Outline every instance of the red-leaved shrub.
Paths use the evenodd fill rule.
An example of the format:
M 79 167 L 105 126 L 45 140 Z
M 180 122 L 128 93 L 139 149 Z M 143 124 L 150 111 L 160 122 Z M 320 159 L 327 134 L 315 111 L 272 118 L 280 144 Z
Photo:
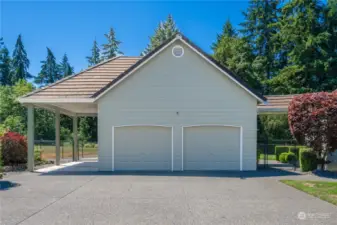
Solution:
M 1 144 L 1 151 L 3 163 L 5 165 L 13 165 L 17 164 L 26 163 L 27 161 L 27 143 L 26 138 L 18 133 L 12 132 L 7 132 L 0 138 Z
M 288 119 L 291 132 L 298 142 L 303 145 L 310 147 L 315 152 L 322 167 L 328 161 L 325 161 L 327 155 L 335 151 L 337 147 L 337 91 L 330 93 L 324 92 L 303 94 L 294 97 L 291 102 L 288 108 Z

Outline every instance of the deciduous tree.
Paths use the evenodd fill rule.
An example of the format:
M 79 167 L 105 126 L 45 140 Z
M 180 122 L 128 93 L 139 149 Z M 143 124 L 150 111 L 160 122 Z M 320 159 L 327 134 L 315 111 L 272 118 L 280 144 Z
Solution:
M 326 158 L 328 154 L 334 152 L 337 148 L 337 91 L 330 93 L 324 92 L 303 94 L 294 97 L 291 102 L 288 109 L 288 118 L 291 132 L 298 142 L 311 148 L 315 151 L 323 169 L 326 162 Z

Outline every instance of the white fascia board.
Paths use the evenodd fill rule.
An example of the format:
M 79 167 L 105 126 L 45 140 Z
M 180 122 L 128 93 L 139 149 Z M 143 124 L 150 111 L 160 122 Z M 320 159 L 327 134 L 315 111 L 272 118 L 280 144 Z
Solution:
M 32 103 L 30 104 L 39 103 L 76 103 L 93 103 L 94 101 L 94 99 L 88 98 L 18 98 L 18 101 L 21 103 Z

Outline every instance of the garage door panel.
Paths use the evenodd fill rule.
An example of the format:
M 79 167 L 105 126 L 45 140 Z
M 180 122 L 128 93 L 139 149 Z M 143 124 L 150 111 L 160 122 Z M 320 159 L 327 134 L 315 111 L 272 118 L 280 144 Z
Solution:
M 184 170 L 240 170 L 240 128 L 220 126 L 199 126 L 197 127 L 190 127 L 184 128 Z
M 114 135 L 114 162 L 115 170 L 171 170 L 171 128 L 167 127 L 141 126 L 131 126 L 129 127 L 121 127 L 115 128 Z

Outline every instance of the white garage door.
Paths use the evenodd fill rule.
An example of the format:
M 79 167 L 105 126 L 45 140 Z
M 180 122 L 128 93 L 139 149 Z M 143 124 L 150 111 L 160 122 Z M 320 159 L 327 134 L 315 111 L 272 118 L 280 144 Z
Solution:
M 183 143 L 183 152 L 184 156 L 183 163 L 184 170 L 240 170 L 240 128 L 221 126 L 197 126 L 193 127 L 185 127 L 183 130 L 184 134 Z
M 147 126 L 130 126 L 126 127 L 120 127 L 114 128 L 114 170 L 171 170 L 172 160 L 171 162 L 172 154 L 172 129 L 169 127 Z

